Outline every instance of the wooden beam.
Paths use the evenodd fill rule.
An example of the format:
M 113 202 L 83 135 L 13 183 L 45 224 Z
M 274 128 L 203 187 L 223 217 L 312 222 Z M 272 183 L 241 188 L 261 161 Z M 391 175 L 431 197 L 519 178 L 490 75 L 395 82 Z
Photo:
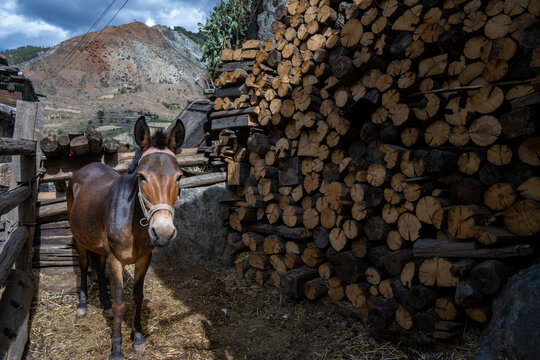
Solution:
M 40 224 L 59 221 L 67 219 L 67 202 L 60 202 L 62 203 L 57 203 L 39 206 L 37 210 L 36 223 Z
M 483 248 L 473 241 L 458 241 L 450 239 L 419 239 L 414 243 L 413 250 L 414 256 L 421 257 L 450 257 L 473 258 L 495 258 L 518 257 L 527 256 L 533 253 L 533 248 L 528 244 L 516 244 L 509 246 L 494 248 Z
M 225 110 L 212 112 L 210 115 L 210 118 L 213 119 L 228 117 L 246 114 L 251 114 L 255 115 L 256 113 L 257 107 L 253 106 L 251 107 L 241 109 Z
M 27 186 L 21 186 L 14 189 L 4 194 L 0 195 L 0 215 L 4 214 L 16 207 L 32 195 L 32 190 Z
M 28 237 L 28 231 L 26 227 L 22 226 L 23 227 L 18 227 L 11 233 L 6 241 L 0 243 L 0 286 L 3 286 L 7 277 L 8 277 L 9 273 L 12 268 L 14 263 L 25 244 Z
M 230 128 L 248 127 L 253 126 L 257 124 L 255 117 L 251 114 L 246 114 L 242 115 L 216 119 L 212 120 L 211 130 L 220 130 Z
M 227 172 L 215 172 L 217 173 L 212 173 L 194 176 L 182 178 L 180 181 L 180 188 L 191 188 L 195 187 L 206 186 L 226 181 L 227 177 Z
M 17 139 L 2 137 L 0 137 L 0 155 L 31 155 L 35 154 L 36 150 L 36 146 L 37 142 L 31 140 Z

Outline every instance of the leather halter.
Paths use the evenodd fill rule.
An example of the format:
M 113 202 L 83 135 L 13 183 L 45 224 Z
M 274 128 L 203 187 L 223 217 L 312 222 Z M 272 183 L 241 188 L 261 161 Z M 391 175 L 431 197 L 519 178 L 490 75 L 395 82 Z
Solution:
M 164 210 L 169 211 L 174 219 L 174 208 L 167 204 L 162 203 L 158 204 L 153 204 L 145 198 L 141 190 L 140 183 L 138 179 L 138 195 L 141 208 L 143 212 L 144 217 L 140 221 L 140 226 L 148 226 L 150 221 L 152 217 L 157 211 Z M 172 150 L 166 149 L 159 149 L 152 147 L 144 151 L 139 159 L 139 163 L 145 156 L 156 153 L 164 153 L 172 156 L 176 158 L 175 154 Z M 143 220 L 146 220 L 146 223 L 143 223 Z M 146 210 L 148 206 L 149 210 Z

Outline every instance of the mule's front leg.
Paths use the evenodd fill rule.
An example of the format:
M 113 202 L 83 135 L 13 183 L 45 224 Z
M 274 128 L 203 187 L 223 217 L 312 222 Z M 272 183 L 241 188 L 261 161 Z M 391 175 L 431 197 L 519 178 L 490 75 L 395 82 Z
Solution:
M 123 276 L 122 274 L 123 268 L 122 264 L 112 255 L 108 255 L 108 261 L 111 279 L 111 285 L 113 296 L 113 302 L 112 309 L 114 318 L 113 323 L 112 348 L 109 360 L 114 360 L 123 359 L 123 354 L 121 348 L 122 341 L 121 328 L 124 316 L 126 312 L 126 305 L 122 298 L 123 282 Z
M 145 340 L 142 334 L 141 318 L 141 314 L 143 299 L 143 291 L 144 279 L 151 260 L 152 254 L 150 253 L 149 255 L 138 260 L 135 267 L 134 285 L 132 302 L 132 306 L 134 314 L 133 318 L 132 327 L 131 338 L 133 341 L 133 347 L 136 352 L 141 353 L 145 347 Z

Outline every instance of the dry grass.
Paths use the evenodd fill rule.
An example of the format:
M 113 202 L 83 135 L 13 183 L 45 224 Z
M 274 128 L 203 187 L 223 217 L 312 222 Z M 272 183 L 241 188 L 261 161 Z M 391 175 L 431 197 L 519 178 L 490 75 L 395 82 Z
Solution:
M 143 329 L 148 345 L 142 356 L 132 350 L 129 338 L 131 315 L 128 311 L 123 328 L 123 350 L 127 359 L 448 359 L 453 360 L 473 358 L 477 349 L 477 336 L 474 331 L 469 331 L 460 339 L 421 348 L 374 338 L 366 328 L 364 321 L 340 315 L 328 300 L 311 303 L 306 301 L 294 302 L 280 296 L 278 289 L 270 285 L 261 287 L 248 280 L 238 279 L 230 268 L 207 268 L 184 270 L 173 265 L 163 264 L 150 273 L 145 284 L 145 303 L 143 307 Z M 97 295 L 97 284 L 93 283 L 90 289 L 89 308 L 85 319 L 75 319 L 77 297 L 74 291 L 65 292 L 43 289 L 52 289 L 63 280 L 62 276 L 43 276 L 40 280 L 40 290 L 35 298 L 27 359 L 106 359 L 110 351 L 111 321 L 102 315 Z M 133 282 L 129 275 L 125 285 L 125 299 L 129 299 Z

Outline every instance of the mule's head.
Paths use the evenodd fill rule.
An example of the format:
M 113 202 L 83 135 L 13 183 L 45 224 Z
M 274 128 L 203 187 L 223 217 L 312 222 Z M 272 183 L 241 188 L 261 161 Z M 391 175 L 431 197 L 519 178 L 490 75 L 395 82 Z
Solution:
M 148 231 L 150 238 L 150 243 L 154 246 L 161 247 L 166 245 L 176 237 L 177 232 L 173 222 L 174 214 L 174 203 L 178 196 L 179 190 L 179 181 L 183 174 L 176 160 L 175 154 L 177 149 L 181 146 L 184 140 L 185 130 L 183 123 L 178 120 L 170 126 L 168 131 L 159 130 L 152 136 L 144 117 L 140 117 L 135 125 L 134 134 L 135 140 L 142 152 L 136 170 L 139 187 L 139 200 L 145 219 L 142 223 L 148 222 Z

